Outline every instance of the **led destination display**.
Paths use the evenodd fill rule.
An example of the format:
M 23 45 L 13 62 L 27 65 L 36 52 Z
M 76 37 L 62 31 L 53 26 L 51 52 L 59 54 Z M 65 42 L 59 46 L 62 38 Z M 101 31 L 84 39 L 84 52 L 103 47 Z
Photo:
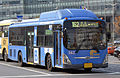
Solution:
M 72 27 L 98 27 L 99 26 L 98 22 L 94 22 L 84 21 L 81 21 L 77 22 L 72 22 Z

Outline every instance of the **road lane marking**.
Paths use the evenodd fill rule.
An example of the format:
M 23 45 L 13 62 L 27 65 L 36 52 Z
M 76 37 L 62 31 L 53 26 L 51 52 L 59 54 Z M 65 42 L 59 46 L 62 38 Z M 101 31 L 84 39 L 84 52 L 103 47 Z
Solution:
M 43 72 L 30 69 L 27 68 L 14 66 L 9 64 L 1 63 L 0 64 L 3 65 L 16 68 L 25 70 L 37 73 L 48 75 L 51 75 L 48 73 Z
M 120 72 L 115 72 L 111 73 L 107 73 L 113 75 L 111 74 L 115 75 L 114 74 L 118 75 L 116 74 L 120 75 Z
M 106 73 L 100 74 L 96 73 L 88 74 L 55 74 L 41 75 L 30 75 L 16 76 L 0 76 L 0 78 L 27 78 L 40 77 L 53 77 L 57 76 L 55 77 L 62 76 L 89 76 L 102 75 L 116 75 L 120 74 L 120 72 L 115 72 L 111 73 Z
M 0 78 L 27 78 L 40 77 L 48 77 L 61 76 L 86 76 L 95 75 L 93 74 L 50 74 L 52 75 L 48 74 L 50 75 L 30 75 L 18 76 L 0 76 Z
M 0 78 L 27 78 L 40 77 L 53 77 L 57 76 L 55 77 L 62 76 L 89 76 L 102 75 L 117 75 L 115 71 L 114 74 L 110 73 L 112 74 L 108 73 L 98 74 L 99 73 L 86 74 L 56 74 L 42 75 L 30 75 L 16 76 L 0 76 Z M 119 71 L 119 73 L 120 73 L 120 72 Z

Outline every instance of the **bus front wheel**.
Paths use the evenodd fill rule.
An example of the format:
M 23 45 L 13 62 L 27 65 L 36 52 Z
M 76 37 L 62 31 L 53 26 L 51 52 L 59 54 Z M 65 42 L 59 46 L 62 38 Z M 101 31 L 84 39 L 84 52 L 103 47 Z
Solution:
M 3 58 L 6 63 L 8 60 L 7 52 L 5 48 Z
M 20 67 L 24 67 L 23 66 L 22 54 L 21 51 L 20 53 L 19 51 L 18 58 L 18 63 Z
M 47 56 L 46 62 L 46 66 L 49 71 L 52 71 L 53 67 L 52 69 L 52 62 L 50 54 Z

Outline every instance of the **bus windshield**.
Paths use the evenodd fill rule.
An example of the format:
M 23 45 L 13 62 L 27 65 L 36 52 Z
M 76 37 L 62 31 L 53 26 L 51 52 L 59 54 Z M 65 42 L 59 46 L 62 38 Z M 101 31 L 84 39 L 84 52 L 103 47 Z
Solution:
M 105 49 L 106 47 L 106 43 L 107 45 L 106 40 L 105 24 L 104 22 L 96 21 L 65 21 L 64 24 L 64 33 L 63 31 L 64 35 L 64 46 L 68 49 L 95 49 L 93 48 L 101 49 Z

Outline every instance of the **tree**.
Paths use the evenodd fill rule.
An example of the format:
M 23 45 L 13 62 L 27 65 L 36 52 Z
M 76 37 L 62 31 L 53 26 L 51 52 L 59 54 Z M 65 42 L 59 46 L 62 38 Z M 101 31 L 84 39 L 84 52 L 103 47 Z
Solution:
M 120 16 L 116 16 L 118 17 L 115 17 L 115 21 L 114 24 L 115 28 L 115 32 L 118 34 L 120 34 Z

